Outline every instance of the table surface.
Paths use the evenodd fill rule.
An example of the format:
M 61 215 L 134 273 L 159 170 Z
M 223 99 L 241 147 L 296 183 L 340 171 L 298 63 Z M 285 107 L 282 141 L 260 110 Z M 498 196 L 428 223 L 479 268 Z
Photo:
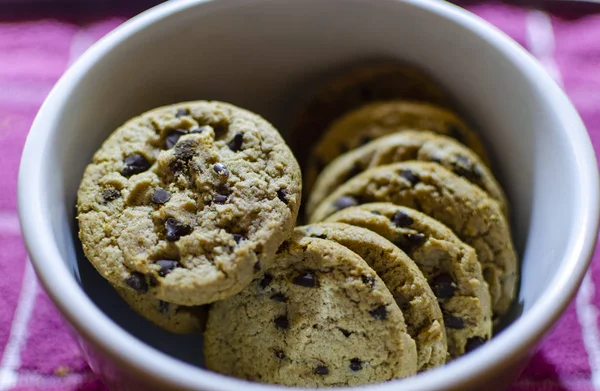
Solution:
M 53 85 L 69 65 L 94 42 L 128 18 L 153 4 L 148 1 L 115 2 L 96 0 L 83 1 L 41 2 L 32 5 L 0 3 L 0 249 L 0 331 L 0 390 L 40 391 L 65 390 L 101 391 L 105 389 L 89 369 L 55 309 L 32 272 L 22 240 L 17 214 L 16 188 L 18 166 L 23 145 L 34 116 Z M 523 1 L 502 2 L 498 1 L 462 1 L 462 5 L 500 28 L 537 57 L 547 70 L 565 90 L 579 111 L 588 128 L 595 150 L 600 149 L 600 7 L 581 4 L 565 6 L 559 1 L 545 3 L 545 9 L 535 9 L 520 5 Z M 510 391 L 533 390 L 600 390 L 600 345 L 598 317 L 600 298 L 596 293 L 596 284 L 600 282 L 600 256 L 598 252 L 578 294 L 556 326 L 547 336 L 521 376 L 511 387 Z

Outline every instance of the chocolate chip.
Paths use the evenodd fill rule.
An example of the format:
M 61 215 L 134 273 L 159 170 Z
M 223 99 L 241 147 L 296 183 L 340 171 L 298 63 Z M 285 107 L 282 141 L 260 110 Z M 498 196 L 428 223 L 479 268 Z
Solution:
M 161 188 L 157 188 L 154 192 L 152 196 L 152 202 L 155 204 L 164 204 L 169 201 L 171 196 L 169 192 Z
M 453 164 L 453 172 L 459 176 L 463 177 L 470 181 L 475 182 L 481 179 L 481 173 L 475 164 L 466 157 L 461 155 L 456 156 L 457 160 Z
M 468 167 L 472 166 L 473 164 L 469 158 L 463 155 L 456 155 L 456 157 L 457 163 L 462 165 Z
M 185 140 L 181 142 L 176 144 L 175 143 L 174 153 L 175 157 L 180 160 L 184 161 L 188 161 L 192 159 L 196 153 L 195 151 L 197 144 L 195 140 Z
M 134 154 L 127 156 L 124 160 L 124 166 L 121 172 L 122 175 L 128 177 L 145 171 L 149 169 L 151 165 L 149 161 L 143 156 L 139 154 Z
M 221 163 L 216 163 L 213 167 L 214 171 L 218 174 L 222 176 L 229 176 L 229 171 L 226 167 L 226 166 Z
M 370 212 L 374 215 L 377 215 L 378 216 L 382 214 L 378 211 L 374 210 L 373 210 Z
M 273 280 L 273 276 L 269 274 L 265 274 L 263 278 L 260 283 L 261 288 L 265 289 L 271 282 Z
M 262 268 L 260 262 L 261 261 L 258 261 L 254 264 L 253 268 L 255 272 L 257 272 L 261 270 Z
M 167 132 L 165 139 L 165 145 L 167 149 L 170 149 L 174 147 L 177 143 L 180 137 L 188 133 L 186 132 L 188 131 L 181 129 L 172 129 Z
M 166 239 L 169 241 L 177 241 L 180 237 L 188 235 L 192 232 L 192 228 L 189 226 L 180 222 L 174 218 L 168 218 L 165 223 L 166 235 Z
M 159 285 L 158 279 L 153 275 L 155 274 L 150 274 L 146 275 L 149 287 L 155 287 Z
M 223 204 L 227 202 L 228 198 L 228 196 L 216 193 L 214 197 L 214 202 L 217 204 Z
M 140 293 L 146 293 L 148 290 L 148 285 L 145 278 L 144 274 L 138 272 L 134 272 L 125 279 L 125 283 L 130 287 L 136 291 Z
M 401 177 L 407 180 L 412 184 L 410 185 L 414 185 L 419 182 L 419 178 L 413 172 L 409 170 L 401 170 L 399 174 Z
M 465 346 L 465 352 L 469 352 L 483 345 L 487 340 L 481 337 L 477 336 L 468 339 Z
M 354 358 L 350 360 L 350 369 L 355 372 L 361 370 L 362 368 L 362 362 L 361 360 L 357 358 Z
M 104 201 L 109 202 L 121 197 L 121 192 L 113 188 L 108 188 L 103 190 L 102 191 L 102 196 L 104 200 Z
M 176 173 L 181 173 L 184 169 L 184 163 L 180 160 L 174 159 L 169 163 L 169 167 L 172 172 L 178 174 Z
M 323 376 L 328 374 L 329 373 L 329 369 L 325 366 L 323 365 L 319 365 L 314 369 L 315 374 Z
M 369 312 L 374 319 L 379 320 L 385 320 L 387 317 L 387 310 L 385 306 L 383 305 L 378 307 L 374 310 L 370 311 Z
M 402 211 L 397 211 L 391 220 L 393 224 L 397 227 L 407 227 L 411 226 L 414 222 L 414 220 L 407 214 Z
M 209 128 L 207 126 L 203 126 L 201 127 L 195 128 L 189 131 L 191 132 L 188 133 L 193 134 L 199 134 Z
M 172 271 L 177 267 L 178 267 L 178 262 L 177 262 L 173 260 L 159 260 L 155 263 L 161 267 L 161 268 L 158 273 L 161 277 L 163 277 L 170 273 Z
M 426 242 L 427 238 L 425 235 L 418 233 L 412 233 L 404 235 L 397 239 L 394 243 L 405 252 L 410 253 L 414 251 L 419 247 Z
M 280 316 L 276 318 L 275 317 L 274 322 L 276 326 L 277 327 L 281 329 L 287 329 L 289 326 L 289 321 L 287 317 L 285 316 Z
M 434 293 L 438 298 L 451 298 L 454 294 L 457 288 L 456 284 L 452 278 L 449 274 L 441 274 L 436 276 L 431 283 L 431 286 Z
M 270 299 L 274 301 L 285 303 L 287 302 L 287 298 L 282 293 L 278 292 L 279 293 L 274 293 L 274 294 L 270 296 Z
M 362 281 L 364 284 L 369 286 L 372 288 L 374 287 L 375 283 L 375 279 L 373 276 L 369 276 L 363 275 L 361 277 Z
M 275 355 L 278 359 L 282 359 L 282 360 L 286 358 L 287 357 L 285 353 L 283 351 L 279 350 L 277 350 L 276 352 L 275 350 Z
M 183 116 L 189 115 L 189 111 L 186 109 L 178 109 L 176 113 L 176 117 L 179 118 Z
M 347 338 L 353 333 L 345 329 L 341 328 L 338 327 L 338 331 L 339 329 L 341 333 L 342 332 L 343 335 Z
M 312 288 L 316 286 L 317 282 L 316 277 L 312 274 L 307 272 L 307 273 L 302 274 L 295 277 L 292 282 L 296 285 L 304 287 Z
M 288 203 L 287 195 L 288 197 L 288 195 L 286 190 L 282 188 L 277 190 L 277 195 L 280 200 L 285 204 L 287 205 Z
M 237 245 L 238 244 L 243 240 L 247 240 L 247 238 L 242 235 L 233 233 L 235 234 L 232 234 L 233 238 Z
M 164 301 L 160 300 L 158 305 L 159 309 L 159 312 L 163 313 L 167 313 L 169 309 L 169 303 Z
M 243 133 L 237 132 L 234 136 L 232 140 L 228 143 L 228 147 L 234 152 L 236 152 L 240 150 L 243 142 Z
M 339 211 L 340 210 L 350 207 L 358 205 L 358 202 L 354 197 L 350 196 L 342 196 L 335 201 L 333 205 L 335 209 Z
M 463 329 L 465 328 L 465 324 L 464 319 L 448 314 L 444 313 L 443 316 L 444 321 L 445 325 L 447 328 L 456 329 Z

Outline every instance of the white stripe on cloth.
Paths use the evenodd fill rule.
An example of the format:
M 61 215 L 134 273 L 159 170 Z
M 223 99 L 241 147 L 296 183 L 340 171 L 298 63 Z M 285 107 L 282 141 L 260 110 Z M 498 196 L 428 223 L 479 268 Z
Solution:
M 20 365 L 21 361 L 20 356 L 21 350 L 27 338 L 28 325 L 34 305 L 37 292 L 37 282 L 35 274 L 28 258 L 26 261 L 21 291 L 18 303 L 12 323 L 8 341 L 4 351 L 0 365 L 0 390 L 9 390 L 17 384 L 18 380 L 18 375 L 16 370 Z
M 0 234 L 7 235 L 16 236 L 20 235 L 20 225 L 17 213 L 0 211 Z
M 598 328 L 598 308 L 594 303 L 595 287 L 590 270 L 585 276 L 576 298 L 576 313 L 581 329 L 583 343 L 586 351 L 591 372 L 591 382 L 594 389 L 600 391 L 600 334 Z M 555 59 L 555 39 L 553 26 L 549 15 L 541 11 L 536 10 L 529 13 L 527 19 L 527 43 L 532 54 L 537 57 L 540 62 L 559 85 L 563 86 L 563 79 Z
M 20 383 L 18 368 L 19 369 L 21 362 L 21 351 L 27 340 L 28 325 L 34 305 L 36 296 L 38 283 L 34 272 L 29 260 L 27 260 L 19 300 L 11 326 L 8 342 L 5 348 L 4 353 L 0 362 L 0 391 L 6 391 Z M 88 34 L 85 29 L 80 29 L 73 37 L 70 45 L 68 65 L 71 65 L 94 41 L 93 37 Z M 28 374 L 24 380 L 30 379 L 34 379 L 33 374 Z

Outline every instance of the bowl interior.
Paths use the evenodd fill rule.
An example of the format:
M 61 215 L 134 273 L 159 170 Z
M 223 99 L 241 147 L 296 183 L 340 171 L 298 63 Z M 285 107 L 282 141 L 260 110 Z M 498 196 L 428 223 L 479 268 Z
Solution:
M 173 356 L 200 365 L 200 337 L 173 336 L 156 328 L 131 312 L 82 256 L 76 235 L 74 207 L 78 185 L 84 168 L 104 139 L 125 120 L 150 108 L 183 100 L 214 99 L 226 101 L 257 112 L 272 122 L 285 134 L 291 110 L 312 87 L 337 70 L 364 59 L 385 57 L 407 60 L 427 69 L 454 95 L 464 114 L 476 125 L 494 158 L 496 172 L 511 201 L 513 237 L 522 262 L 522 284 L 514 316 L 527 311 L 550 289 L 550 282 L 565 261 L 564 257 L 574 238 L 572 234 L 577 228 L 578 173 L 576 157 L 564 120 L 551 104 L 537 75 L 517 68 L 517 61 L 504 53 L 505 48 L 490 45 L 485 36 L 474 34 L 469 27 L 426 10 L 413 2 L 406 3 L 392 0 L 365 1 L 277 0 L 231 0 L 220 2 L 186 2 L 182 10 L 162 18 L 116 45 L 112 42 L 85 58 L 86 62 L 65 99 L 57 103 L 52 123 L 38 125 L 47 128 L 48 142 L 41 158 L 44 196 L 39 198 L 43 210 L 48 210 L 52 233 L 64 260 L 85 291 L 106 314 L 136 337 Z

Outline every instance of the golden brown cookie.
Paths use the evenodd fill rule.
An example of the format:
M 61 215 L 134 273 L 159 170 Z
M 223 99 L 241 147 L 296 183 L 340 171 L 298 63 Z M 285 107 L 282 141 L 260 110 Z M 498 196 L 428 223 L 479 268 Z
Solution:
M 165 330 L 177 334 L 185 334 L 202 332 L 206 324 L 208 310 L 206 306 L 183 306 L 166 302 L 140 293 L 132 288 L 128 287 L 115 287 L 116 291 L 127 304 L 137 313 L 156 325 Z
M 228 299 L 214 303 L 210 309 L 205 339 L 205 359 L 207 368 L 220 373 L 254 381 L 300 387 L 324 387 L 358 385 L 385 381 L 415 374 L 417 366 L 415 343 L 407 333 L 402 313 L 391 294 L 379 277 L 357 254 L 332 241 L 296 235 L 285 243 L 276 256 L 273 267 L 257 278 L 239 294 Z
M 408 256 L 389 241 L 372 231 L 355 226 L 339 223 L 318 223 L 296 228 L 296 232 L 300 232 L 308 236 L 330 240 L 338 243 L 356 253 L 372 267 L 390 291 L 403 313 L 409 335 L 414 339 L 417 348 L 418 364 L 417 371 L 424 371 L 444 364 L 447 359 L 447 344 L 443 318 L 437 300 L 423 275 L 417 266 Z
M 407 130 L 378 138 L 364 145 L 341 155 L 334 160 L 322 171 L 313 187 L 307 203 L 306 210 L 307 215 L 311 214 L 316 206 L 321 201 L 344 182 L 369 168 L 410 160 L 429 161 L 437 163 L 481 188 L 498 201 L 503 211 L 507 214 L 507 202 L 503 191 L 491 172 L 476 154 L 452 138 L 426 131 Z
M 305 193 L 309 194 L 316 178 L 326 165 L 343 153 L 365 144 L 379 137 L 403 130 L 426 130 L 454 138 L 475 152 L 486 165 L 489 161 L 481 141 L 475 132 L 455 113 L 441 107 L 426 103 L 410 101 L 393 101 L 389 102 L 377 102 L 364 106 L 337 119 L 323 134 L 312 150 L 305 168 Z
M 516 295 L 518 276 L 518 264 L 511 237 L 510 229 L 498 203 L 479 188 L 435 163 L 416 162 L 412 161 L 377 167 L 365 171 L 339 187 L 317 207 L 311 218 L 311 222 L 319 222 L 336 212 L 349 207 L 372 202 L 388 202 L 416 209 L 438 220 L 450 228 L 463 241 L 474 248 L 482 267 L 484 277 L 489 286 L 495 320 L 505 314 Z
M 428 216 L 413 209 L 388 203 L 370 203 L 344 209 L 330 216 L 325 222 L 341 222 L 365 228 L 379 234 L 399 247 L 415 262 L 426 278 L 437 298 L 443 314 L 448 343 L 448 351 L 451 357 L 455 358 L 475 348 L 491 338 L 492 332 L 491 300 L 487 284 L 484 280 L 475 251 L 458 239 L 450 229 Z M 410 317 L 405 313 L 407 326 L 410 322 Z
M 116 287 L 130 287 L 147 296 L 176 304 L 191 306 L 204 304 L 229 297 L 242 290 L 262 267 L 268 267 L 277 248 L 291 232 L 295 224 L 301 197 L 301 175 L 297 162 L 277 131 L 265 120 L 257 115 L 226 103 L 198 101 L 177 104 L 152 110 L 127 122 L 113 133 L 96 153 L 86 169 L 79 189 L 77 206 L 80 236 L 86 256 L 103 277 Z

